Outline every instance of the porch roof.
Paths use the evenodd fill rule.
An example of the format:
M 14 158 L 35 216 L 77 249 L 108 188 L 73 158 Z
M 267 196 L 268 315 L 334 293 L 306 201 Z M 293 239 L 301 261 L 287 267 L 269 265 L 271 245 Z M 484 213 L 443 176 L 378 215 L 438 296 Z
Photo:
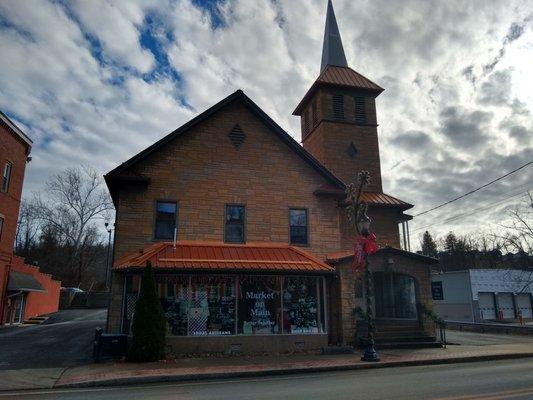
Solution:
M 334 269 L 307 252 L 296 247 L 280 243 L 263 243 L 229 244 L 217 242 L 193 241 L 177 241 L 175 248 L 172 242 L 161 242 L 150 245 L 136 253 L 128 255 L 117 260 L 114 264 L 113 269 L 119 271 L 143 269 L 149 260 L 155 270 L 187 270 L 219 272 L 234 271 L 307 273 L 333 273 Z
M 7 288 L 8 291 L 25 291 L 30 292 L 32 291 L 37 292 L 44 292 L 42 285 L 38 282 L 36 278 L 30 274 L 26 273 L 19 272 L 13 271 L 9 271 L 9 278 Z
M 390 254 L 402 256 L 415 259 L 419 261 L 427 262 L 425 263 L 429 264 L 436 264 L 439 262 L 438 259 L 421 254 L 415 253 L 408 251 L 389 246 L 386 246 L 381 248 L 374 254 L 379 255 Z M 351 251 L 340 252 L 332 253 L 328 254 L 326 258 L 326 262 L 333 264 L 343 261 L 349 258 L 353 258 L 355 252 Z

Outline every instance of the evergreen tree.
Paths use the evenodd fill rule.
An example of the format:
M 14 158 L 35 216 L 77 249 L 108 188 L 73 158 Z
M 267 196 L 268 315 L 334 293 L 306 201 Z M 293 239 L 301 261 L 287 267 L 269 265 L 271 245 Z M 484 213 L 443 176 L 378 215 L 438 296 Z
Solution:
M 450 231 L 447 235 L 444 241 L 444 250 L 452 254 L 456 252 L 458 245 L 458 240 L 454 233 Z
M 165 344 L 166 322 L 163 310 L 158 297 L 157 289 L 153 271 L 150 262 L 148 262 L 143 275 L 140 292 L 136 305 L 132 328 L 133 338 L 132 344 L 129 350 L 128 359 L 132 361 L 140 361 L 142 362 L 155 361 L 163 358 L 165 354 Z
M 422 247 L 422 253 L 425 255 L 436 258 L 438 255 L 437 246 L 431 235 L 429 231 L 425 231 L 423 235 L 421 247 Z

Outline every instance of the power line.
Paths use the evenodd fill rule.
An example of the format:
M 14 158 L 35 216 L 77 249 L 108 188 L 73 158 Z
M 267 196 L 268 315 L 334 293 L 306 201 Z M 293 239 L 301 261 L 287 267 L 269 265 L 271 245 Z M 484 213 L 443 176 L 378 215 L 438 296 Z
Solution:
M 430 209 L 417 214 L 412 217 L 416 217 L 430 212 L 461 199 L 482 189 L 498 181 L 503 179 L 512 174 L 532 164 L 533 164 L 533 160 L 516 169 L 509 172 L 504 175 L 497 178 L 481 186 L 462 195 L 446 202 L 434 207 Z
M 467 217 L 495 206 L 506 203 L 514 199 L 514 198 L 522 196 L 528 193 L 531 188 L 527 187 L 531 183 L 527 183 L 519 186 L 511 190 L 509 194 L 502 199 L 489 203 L 481 204 L 481 207 L 472 210 L 461 212 L 450 217 L 442 221 L 432 223 L 420 228 L 416 228 L 412 231 L 415 232 L 432 226 L 439 225 L 444 223 L 451 222 L 462 217 Z M 524 188 L 526 188 L 524 192 Z
M 510 201 L 517 197 L 525 195 L 527 193 L 527 189 L 525 192 L 521 192 L 517 194 L 514 194 L 503 199 L 483 206 L 473 210 L 469 212 L 465 212 L 457 214 L 445 220 L 437 222 L 415 229 L 411 231 L 411 235 L 421 230 L 429 228 L 433 226 L 454 221 L 462 217 L 467 217 L 490 208 L 496 205 L 499 205 Z

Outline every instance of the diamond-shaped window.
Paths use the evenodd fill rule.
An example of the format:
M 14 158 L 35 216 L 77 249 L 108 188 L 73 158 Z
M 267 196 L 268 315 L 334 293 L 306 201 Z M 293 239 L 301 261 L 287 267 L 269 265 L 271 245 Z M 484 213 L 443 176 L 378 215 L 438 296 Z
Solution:
M 353 143 L 352 141 L 346 150 L 347 155 L 351 158 L 354 159 L 356 156 L 358 151 L 357 150 L 357 149 Z
M 239 149 L 246 137 L 246 135 L 239 125 L 237 123 L 228 135 L 229 138 L 232 143 L 236 149 Z

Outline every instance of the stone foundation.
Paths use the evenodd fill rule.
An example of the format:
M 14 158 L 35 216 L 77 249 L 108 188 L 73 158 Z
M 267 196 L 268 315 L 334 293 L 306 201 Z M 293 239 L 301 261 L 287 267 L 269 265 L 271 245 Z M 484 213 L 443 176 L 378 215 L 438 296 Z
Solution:
M 253 354 L 262 353 L 277 354 L 318 350 L 328 345 L 328 334 L 298 335 L 281 335 L 253 335 L 206 337 L 190 337 L 168 336 L 166 340 L 167 345 L 171 346 L 173 354 L 192 354 L 215 353 L 223 353 L 230 354 L 234 353 L 243 354 Z

